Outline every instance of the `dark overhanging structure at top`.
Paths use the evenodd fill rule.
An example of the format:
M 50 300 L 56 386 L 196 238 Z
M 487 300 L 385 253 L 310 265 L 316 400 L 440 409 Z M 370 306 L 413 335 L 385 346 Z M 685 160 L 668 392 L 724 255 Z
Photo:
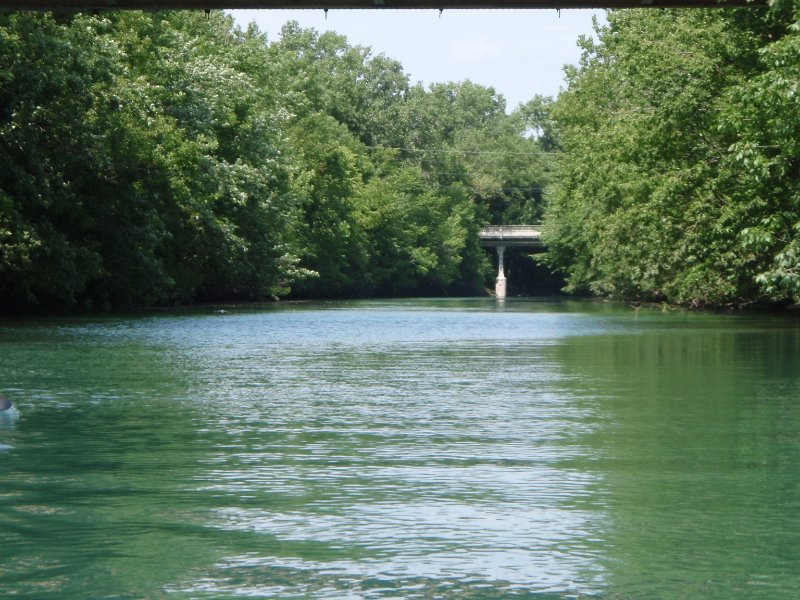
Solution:
M 598 9 L 651 7 L 656 8 L 681 8 L 763 6 L 767 4 L 767 0 L 0 0 L 0 11 L 33 10 L 69 11 L 130 9 L 135 10 L 210 9 L 425 9 L 577 9 L 581 8 Z

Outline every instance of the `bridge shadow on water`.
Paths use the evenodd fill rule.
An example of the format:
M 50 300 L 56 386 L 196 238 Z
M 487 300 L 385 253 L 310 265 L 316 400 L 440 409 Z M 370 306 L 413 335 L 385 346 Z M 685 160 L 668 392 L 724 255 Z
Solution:
M 563 290 L 565 283 L 564 277 L 560 273 L 555 273 L 548 267 L 539 263 L 536 259 L 537 253 L 531 253 L 530 249 L 524 248 L 515 248 L 511 247 L 506 250 L 504 259 L 508 293 L 509 296 L 556 296 L 567 295 Z M 493 252 L 493 264 L 494 268 L 493 277 L 497 270 L 497 255 Z M 490 289 L 494 289 L 494 279 L 491 283 L 487 285 Z

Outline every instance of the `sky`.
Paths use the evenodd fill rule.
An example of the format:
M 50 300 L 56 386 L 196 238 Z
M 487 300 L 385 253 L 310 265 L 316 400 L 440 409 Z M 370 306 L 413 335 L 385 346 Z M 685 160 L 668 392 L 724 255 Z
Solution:
M 242 28 L 254 20 L 270 40 L 277 40 L 284 22 L 296 19 L 303 28 L 313 28 L 320 32 L 331 30 L 346 36 L 349 44 L 370 47 L 374 55 L 383 54 L 400 62 L 413 83 L 420 81 L 427 85 L 431 83 L 467 80 L 493 88 L 504 96 L 508 111 L 538 94 L 555 97 L 564 85 L 563 68 L 564 64 L 577 64 L 580 54 L 576 43 L 579 35 L 593 35 L 592 16 L 596 15 L 603 23 L 605 12 L 588 10 L 491 10 L 418 10 L 329 10 L 326 16 L 323 10 L 241 10 L 229 11 Z

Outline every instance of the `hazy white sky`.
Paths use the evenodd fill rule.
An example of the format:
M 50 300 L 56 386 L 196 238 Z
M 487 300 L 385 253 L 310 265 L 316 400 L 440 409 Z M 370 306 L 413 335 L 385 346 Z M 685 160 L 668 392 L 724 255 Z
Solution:
M 425 83 L 466 80 L 492 87 L 506 98 L 509 110 L 537 94 L 556 96 L 563 83 L 563 64 L 577 64 L 579 53 L 576 43 L 579 35 L 592 33 L 592 16 L 596 14 L 600 20 L 604 19 L 604 11 L 580 10 L 509 10 L 446 10 L 440 15 L 438 10 L 331 10 L 326 14 L 321 10 L 240 10 L 231 12 L 242 27 L 254 20 L 272 41 L 278 39 L 281 26 L 289 20 L 296 20 L 304 27 L 312 27 L 319 31 L 333 30 L 346 36 L 350 44 L 370 47 L 375 55 L 382 53 L 399 61 L 413 82 L 421 81 Z

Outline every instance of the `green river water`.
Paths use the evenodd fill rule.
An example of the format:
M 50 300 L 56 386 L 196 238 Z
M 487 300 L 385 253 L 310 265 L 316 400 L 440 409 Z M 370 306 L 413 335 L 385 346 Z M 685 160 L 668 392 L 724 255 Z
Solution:
M 0 418 L 0 598 L 84 599 L 239 598 L 800 598 L 800 319 L 787 315 L 715 315 L 643 309 L 597 302 L 471 299 L 282 304 L 258 308 L 0 321 L 0 393 L 15 400 L 20 418 Z

